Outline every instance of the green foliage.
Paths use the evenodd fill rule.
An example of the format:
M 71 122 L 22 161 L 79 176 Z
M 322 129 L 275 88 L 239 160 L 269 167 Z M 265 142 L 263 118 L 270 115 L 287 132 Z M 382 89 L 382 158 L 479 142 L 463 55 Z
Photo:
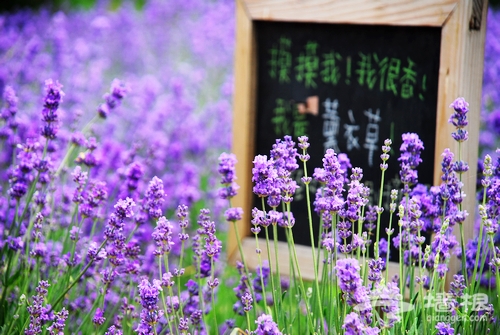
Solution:
M 4 1 L 0 2 L 0 13 L 5 12 L 14 12 L 23 9 L 30 9 L 37 10 L 41 8 L 48 8 L 53 11 L 64 10 L 89 10 L 95 7 L 98 2 L 97 0 L 17 0 L 15 1 Z M 137 10 L 142 10 L 148 0 L 107 0 L 111 11 L 117 11 L 124 3 L 133 2 L 134 6 Z

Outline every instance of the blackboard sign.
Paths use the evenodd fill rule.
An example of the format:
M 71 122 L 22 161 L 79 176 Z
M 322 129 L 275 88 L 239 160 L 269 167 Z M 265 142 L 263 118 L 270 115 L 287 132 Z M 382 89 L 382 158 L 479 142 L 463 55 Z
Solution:
M 256 154 L 268 154 L 274 141 L 288 134 L 296 140 L 299 135 L 308 135 L 311 143 L 308 171 L 320 166 L 324 150 L 330 147 L 349 156 L 353 166 L 364 168 L 363 181 L 378 194 L 380 173 L 380 149 L 385 138 L 391 138 L 393 143 L 384 192 L 399 186 L 397 159 L 402 133 L 417 132 L 424 143 L 423 163 L 418 169 L 420 183 L 436 185 L 440 183 L 440 161 L 442 152 L 447 148 L 458 154 L 456 142 L 450 137 L 453 127 L 447 123 L 451 112 L 449 106 L 457 97 L 464 97 L 469 103 L 469 141 L 460 158 L 474 163 L 477 159 L 484 50 L 485 20 L 487 6 L 478 11 L 471 0 L 421 0 L 417 1 L 371 0 L 307 0 L 236 0 L 235 86 L 233 108 L 233 151 L 238 160 L 236 171 L 241 188 L 231 205 L 243 208 L 242 224 L 230 228 L 228 239 L 228 258 L 232 263 L 240 257 L 235 228 L 241 237 L 242 248 L 248 267 L 256 267 L 259 263 L 255 250 L 255 239 L 250 231 L 252 206 L 261 207 L 252 194 L 252 162 Z M 297 220 L 294 233 L 302 275 L 306 278 L 313 278 L 312 258 L 307 230 L 305 214 L 304 188 L 298 192 L 292 207 Z M 463 227 L 466 240 L 473 236 L 474 197 L 467 196 L 463 206 L 470 214 Z M 470 164 L 470 169 L 464 177 L 464 192 L 472 195 L 475 191 L 476 164 Z M 280 270 L 287 274 L 288 254 L 286 243 L 278 242 L 277 256 L 283 266 Z M 390 275 L 398 273 L 399 265 L 391 261 L 388 266 Z M 452 272 L 460 266 L 452 259 L 449 265 Z
M 255 21 L 257 48 L 257 77 L 255 154 L 268 154 L 276 139 L 290 134 L 297 141 L 298 136 L 307 135 L 310 141 L 308 170 L 311 175 L 315 167 L 322 167 L 322 160 L 325 150 L 331 147 L 335 152 L 347 154 L 353 167 L 362 167 L 364 176 L 362 182 L 372 190 L 371 205 L 377 205 L 381 179 L 380 162 L 381 147 L 385 139 L 391 139 L 393 143 L 389 167 L 385 176 L 384 201 L 385 212 L 389 213 L 389 196 L 391 189 L 401 189 L 398 159 L 402 133 L 416 132 L 424 143 L 423 162 L 419 168 L 419 182 L 429 185 L 433 183 L 437 101 L 441 36 L 441 30 L 437 28 L 378 26 L 368 28 L 362 25 L 298 23 Z M 296 244 L 310 245 L 305 187 L 301 187 L 296 193 L 292 207 L 296 221 L 294 232 Z M 306 102 L 309 97 L 318 97 L 318 111 L 300 112 L 297 106 Z M 302 165 L 295 176 L 299 185 L 303 172 Z M 261 208 L 261 200 L 254 198 L 255 207 Z M 311 198 L 314 199 L 315 185 L 313 181 Z M 318 219 L 314 227 L 318 228 Z M 383 225 L 381 231 L 385 234 Z

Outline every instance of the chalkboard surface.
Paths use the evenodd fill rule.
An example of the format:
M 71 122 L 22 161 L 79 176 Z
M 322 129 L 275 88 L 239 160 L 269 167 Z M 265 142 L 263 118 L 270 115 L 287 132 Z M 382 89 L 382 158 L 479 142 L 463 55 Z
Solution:
M 423 162 L 418 169 L 419 182 L 430 185 L 433 181 L 437 99 L 441 37 L 441 29 L 432 27 L 375 26 L 254 21 L 257 50 L 256 154 L 268 154 L 276 139 L 290 134 L 296 142 L 298 136 L 308 135 L 310 142 L 308 170 L 311 175 L 315 167 L 321 167 L 323 155 L 328 147 L 347 154 L 353 167 L 362 167 L 364 172 L 363 182 L 373 190 L 372 199 L 378 199 L 381 172 L 379 167 L 381 148 L 385 139 L 390 138 L 393 142 L 391 157 L 386 175 L 384 206 L 388 212 L 388 195 L 391 189 L 400 188 L 398 156 L 402 133 L 417 132 L 424 143 Z M 304 187 L 297 191 L 292 207 L 296 221 L 294 235 L 296 244 L 310 245 Z M 297 104 L 315 96 L 319 97 L 318 115 L 298 113 Z M 261 202 L 255 197 L 254 206 L 261 209 Z M 302 170 L 295 175 L 298 181 L 301 176 Z M 317 230 L 319 220 L 314 225 Z

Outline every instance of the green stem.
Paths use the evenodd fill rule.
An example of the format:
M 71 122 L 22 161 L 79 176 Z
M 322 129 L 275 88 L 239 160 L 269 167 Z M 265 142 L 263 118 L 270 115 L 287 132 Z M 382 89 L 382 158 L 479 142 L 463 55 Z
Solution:
M 71 289 L 79 280 L 93 263 L 94 261 L 92 258 L 87 265 L 85 267 L 78 275 L 74 280 L 58 297 L 52 305 L 51 303 L 51 308 L 48 312 L 47 314 L 49 314 L 57 305 Z M 96 253 L 97 254 L 99 254 L 100 250 L 104 247 L 107 242 L 108 239 L 106 238 L 99 247 Z
M 375 255 L 375 259 L 379 259 L 379 249 L 378 245 L 380 240 L 380 224 L 381 216 L 382 212 L 380 211 L 381 210 L 377 211 L 377 215 L 376 236 L 376 240 Z M 379 198 L 378 207 L 382 209 L 383 191 L 385 173 L 386 169 L 382 170 L 381 181 L 379 194 Z
M 310 238 L 314 273 L 314 281 L 316 294 L 316 298 L 318 306 L 318 310 L 320 321 L 321 330 L 324 326 L 324 322 L 322 310 L 322 302 L 319 288 L 318 269 L 316 259 L 315 243 L 314 236 L 312 216 L 310 196 L 309 187 L 309 182 L 305 183 L 306 191 L 306 197 L 308 217 Z M 303 162 L 304 170 L 304 177 L 307 178 L 308 176 L 307 169 L 307 165 L 305 161 Z M 303 150 L 305 155 L 305 150 Z
M 400 279 L 399 277 L 401 291 L 402 293 L 402 298 L 400 302 L 400 311 L 403 311 L 403 303 L 405 295 L 404 271 L 403 268 L 404 265 L 402 259 L 403 261 L 403 254 L 402 237 L 401 239 L 402 233 L 402 223 L 400 218 L 399 227 L 400 244 L 399 247 L 399 269 L 400 275 L 399 273 Z M 405 319 L 402 315 L 401 320 L 401 333 L 404 334 L 405 330 Z
M 212 309 L 213 316 L 214 320 L 214 328 L 217 332 L 218 329 L 217 316 L 217 314 L 215 309 Z M 213 257 L 211 257 L 211 261 L 212 277 L 212 281 L 216 280 L 215 279 L 215 268 L 214 261 Z M 212 305 L 215 306 L 216 306 L 214 288 L 210 288 L 211 292 L 212 300 Z M 265 293 L 263 299 L 265 303 Z M 264 285 L 263 288 L 264 290 Z
M 469 280 L 467 275 L 466 264 L 466 259 L 465 248 L 466 248 L 463 228 L 463 224 L 461 221 L 459 224 L 460 230 L 461 252 L 462 273 L 464 273 L 465 283 L 468 288 L 469 282 Z M 460 163 L 461 159 L 462 143 L 458 141 L 458 160 Z M 462 180 L 462 173 L 458 173 L 459 177 L 460 185 L 463 185 Z M 462 203 L 461 201 L 458 205 L 459 209 L 457 210 L 462 211 Z M 459 191 L 460 193 L 461 191 L 461 187 Z
M 252 284 L 251 286 L 249 281 L 250 275 L 250 273 L 249 273 L 247 265 L 244 258 L 244 255 L 238 230 L 236 225 L 236 221 L 232 221 L 233 225 L 233 229 L 235 232 L 237 242 L 240 254 L 241 259 L 243 264 L 246 277 L 247 278 L 245 282 L 252 296 L 253 300 L 254 314 L 256 313 L 256 299 L 254 290 Z
M 260 275 L 260 280 L 263 293 L 262 292 L 263 295 L 264 305 L 267 305 L 266 300 L 266 293 L 263 276 L 263 268 L 262 270 L 263 265 L 262 261 L 261 252 L 259 245 L 259 240 L 257 234 L 255 234 L 256 245 L 257 253 L 260 269 L 260 274 L 256 274 L 259 275 Z
M 163 257 L 164 261 L 165 271 L 168 272 L 170 271 L 168 255 L 169 255 L 168 253 Z M 178 317 L 177 313 L 174 309 L 172 304 L 171 303 L 171 307 L 173 311 L 174 315 L 174 323 L 175 329 L 178 329 L 178 326 L 177 321 Z M 173 297 L 173 291 L 172 286 L 169 286 L 168 288 L 168 292 L 171 300 Z M 213 266 L 212 264 L 212 268 L 213 270 Z
M 271 258 L 270 249 L 269 237 L 268 226 L 266 226 L 265 228 L 264 226 L 266 241 L 266 246 L 268 261 L 270 269 L 271 275 L 271 283 L 273 302 L 273 306 L 274 314 L 276 318 L 276 320 L 281 321 L 282 319 L 282 313 L 278 313 L 278 310 L 281 305 L 281 286 L 279 282 L 275 287 L 275 276 L 273 274 Z M 276 286 L 280 287 L 279 294 L 276 290 Z M 281 324 L 280 321 L 279 324 Z
M 167 306 L 164 292 L 165 291 L 161 290 L 162 304 L 163 304 L 165 315 L 167 312 Z M 159 275 L 161 280 L 163 277 L 162 270 L 161 257 L 163 256 L 160 256 L 158 260 Z M 172 329 L 172 324 L 168 318 L 167 316 L 167 321 L 170 333 L 173 334 Z M 168 268 L 166 268 L 166 271 L 168 271 Z
M 310 308 L 309 304 L 307 300 L 307 296 L 301 273 L 294 242 L 293 234 L 292 230 L 288 228 L 288 229 L 285 230 L 290 244 L 293 255 L 292 255 L 295 267 L 296 268 L 299 279 L 300 289 L 301 289 L 305 304 L 308 322 L 312 330 L 313 328 L 314 330 L 314 323 L 312 319 Z
M 387 244 L 386 263 L 386 272 L 385 276 L 386 282 L 387 284 L 389 280 L 389 262 L 390 254 L 391 238 L 392 234 L 389 234 L 387 240 Z M 393 214 L 393 213 L 391 213 L 389 219 L 389 230 L 390 232 L 392 228 Z

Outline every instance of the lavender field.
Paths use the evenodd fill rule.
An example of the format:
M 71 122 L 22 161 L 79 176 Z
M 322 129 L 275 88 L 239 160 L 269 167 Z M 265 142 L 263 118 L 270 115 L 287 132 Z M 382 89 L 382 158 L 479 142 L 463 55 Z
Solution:
M 309 160 L 307 137 L 278 139 L 269 156 L 256 156 L 253 171 L 254 193 L 262 198 L 263 207 L 252 211 L 252 233 L 278 229 L 286 230 L 292 271 L 288 276 L 272 275 L 280 264 L 256 246 L 261 266 L 252 270 L 243 262 L 228 268 L 225 253 L 228 226 L 241 224 L 241 209 L 230 206 L 238 190 L 235 168 L 238 158 L 231 154 L 235 4 L 230 0 L 148 0 L 140 11 L 126 2 L 113 11 L 102 1 L 90 9 L 59 12 L 24 10 L 0 15 L 0 334 L 385 334 L 497 334 L 500 330 L 500 299 L 497 288 L 500 284 L 500 234 L 498 228 L 500 177 L 500 160 L 496 149 L 500 143 L 500 10 L 489 9 L 485 54 L 480 154 L 477 162 L 464 162 L 447 150 L 443 155 L 443 184 L 426 190 L 418 182 L 417 170 L 423 145 L 416 134 L 406 134 L 402 148 L 392 148 L 400 156 L 402 189 L 391 192 L 389 239 L 374 238 L 383 208 L 366 200 L 371 190 L 363 185 L 362 172 L 332 150 L 325 152 L 324 166 L 301 179 L 307 188 L 313 177 L 321 186 L 317 194 L 311 194 L 310 209 L 322 219 L 321 241 L 312 258 L 324 255 L 324 265 L 315 264 L 315 281 L 302 280 L 291 229 L 295 222 L 290 207 L 297 184 L 290 175 Z M 462 208 L 462 175 L 470 164 L 480 164 L 477 196 L 478 200 L 477 237 L 472 241 L 457 240 L 452 233 L 453 226 L 462 226 L 467 214 Z M 450 122 L 457 128 L 452 137 L 465 147 L 468 105 L 463 97 L 450 102 Z M 387 268 L 391 244 L 400 250 L 401 268 L 398 276 L 389 279 Z M 383 175 L 392 143 L 388 139 L 382 148 L 381 169 Z M 463 268 L 459 274 L 448 272 L 449 260 L 458 257 Z M 367 262 L 366 248 L 375 246 L 375 257 Z M 440 311 L 428 301 L 438 299 L 446 307 Z M 421 236 L 435 234 L 431 242 Z M 452 286 L 445 290 L 447 276 Z

